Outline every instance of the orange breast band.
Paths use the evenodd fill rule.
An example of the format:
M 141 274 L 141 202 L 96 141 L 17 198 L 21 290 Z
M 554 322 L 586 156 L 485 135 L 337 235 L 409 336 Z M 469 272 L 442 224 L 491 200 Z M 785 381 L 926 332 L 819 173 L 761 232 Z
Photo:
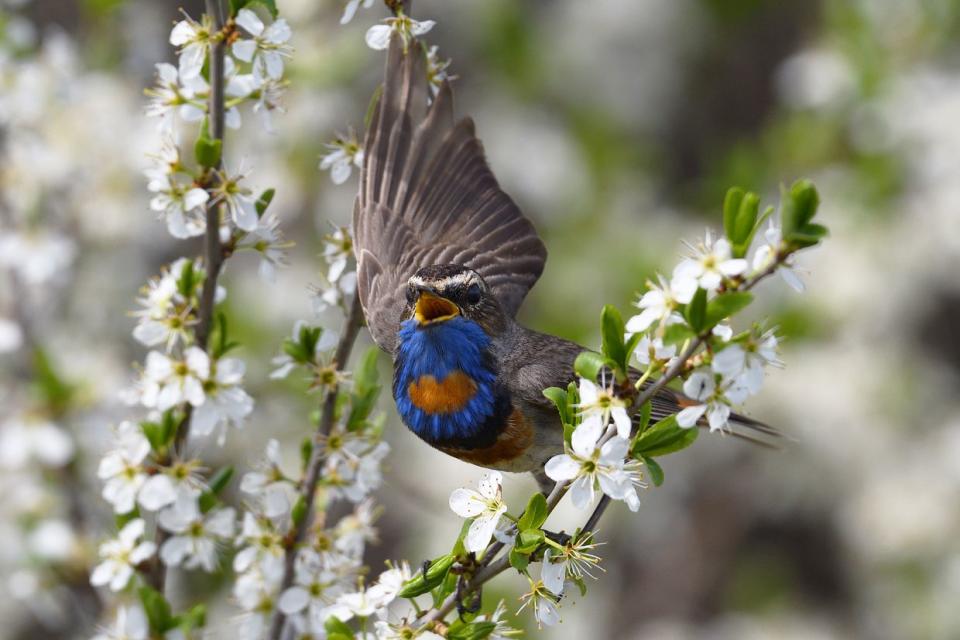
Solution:
M 473 397 L 477 389 L 476 383 L 462 371 L 454 371 L 439 382 L 431 375 L 425 375 L 408 385 L 408 394 L 411 401 L 416 407 L 429 414 L 448 414 L 462 410 Z

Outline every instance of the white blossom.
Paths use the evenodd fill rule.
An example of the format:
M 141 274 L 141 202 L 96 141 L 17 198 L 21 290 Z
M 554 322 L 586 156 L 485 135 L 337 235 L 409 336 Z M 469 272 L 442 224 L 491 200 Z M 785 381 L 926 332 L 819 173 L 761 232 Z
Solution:
M 754 272 L 760 272 L 766 269 L 776 262 L 782 247 L 782 229 L 771 220 L 764 236 L 766 243 L 756 250 L 751 265 Z M 786 261 L 777 268 L 777 272 L 787 285 L 799 293 L 804 292 L 805 286 L 793 266 Z
M 592 416 L 599 418 L 602 425 L 606 426 L 612 419 L 616 426 L 617 432 L 620 437 L 626 438 L 630 436 L 632 426 L 630 417 L 627 412 L 628 402 L 618 397 L 612 387 L 607 387 L 604 379 L 599 386 L 592 381 L 581 377 L 579 387 L 579 407 L 581 416 L 586 419 Z
M 181 497 L 171 506 L 161 512 L 158 517 L 159 525 L 173 535 L 165 541 L 160 550 L 160 557 L 167 566 L 183 566 L 188 569 L 201 568 L 208 572 L 213 572 L 217 565 L 217 542 L 234 538 L 235 513 L 232 507 L 215 508 L 206 514 L 200 512 L 197 500 Z
M 180 292 L 178 282 L 187 259 L 180 258 L 158 276 L 150 279 L 137 299 L 141 309 L 132 313 L 139 320 L 133 332 L 133 336 L 144 345 L 153 346 L 163 344 L 169 353 L 178 343 L 186 342 L 190 334 L 189 328 L 196 322 L 192 307 Z
M 249 234 L 240 247 L 258 252 L 260 256 L 258 274 L 265 282 L 272 283 L 276 282 L 276 268 L 288 266 L 285 250 L 293 246 L 291 242 L 286 242 L 279 228 L 279 219 L 272 213 L 267 213 L 259 218 L 256 228 Z
M 148 640 L 151 636 L 147 618 L 141 607 L 136 606 L 120 607 L 117 611 L 117 617 L 112 627 L 105 629 L 91 640 Z
M 711 365 L 714 372 L 722 375 L 725 380 L 735 380 L 736 384 L 744 386 L 750 395 L 758 393 L 762 385 L 765 367 L 769 365 L 779 366 L 781 363 L 777 356 L 778 341 L 776 336 L 771 330 L 758 338 L 751 337 L 743 343 L 734 343 L 715 353 Z
M 451 63 L 450 59 L 444 60 L 440 59 L 439 54 L 438 46 L 432 45 L 427 52 L 427 71 L 428 85 L 433 96 L 437 95 L 443 83 L 454 78 L 448 74 L 448 69 Z
M 41 418 L 26 415 L 12 417 L 0 425 L 0 467 L 11 469 L 23 468 L 35 462 L 48 467 L 62 467 L 73 459 L 76 448 L 73 440 L 67 432 L 57 424 Z
M 187 16 L 173 27 L 169 39 L 170 44 L 180 48 L 179 61 L 179 72 L 181 77 L 187 79 L 199 76 L 206 59 L 207 53 L 212 42 L 212 27 L 211 18 L 205 14 L 202 18 L 202 22 L 198 22 Z
M 270 374 L 270 379 L 285 379 L 298 364 L 294 358 L 285 352 L 281 352 L 270 361 L 275 368 Z M 313 357 L 316 359 L 336 346 L 339 340 L 337 331 L 322 329 L 314 349 Z M 294 325 L 291 338 L 294 343 L 299 343 L 302 330 L 308 326 L 304 320 L 297 320 Z
M 125 588 L 133 574 L 136 566 L 152 557 L 156 550 L 154 542 L 142 540 L 146 526 L 142 519 L 137 518 L 127 523 L 119 532 L 117 538 L 107 541 L 100 545 L 99 554 L 102 562 L 94 568 L 90 580 L 94 586 L 101 586 L 108 585 L 112 591 L 119 591 Z
M 558 483 L 573 480 L 570 491 L 573 504 L 579 508 L 586 508 L 593 502 L 598 488 L 612 499 L 624 501 L 633 512 L 639 508 L 639 499 L 635 487 L 640 485 L 639 463 L 625 460 L 629 450 L 629 440 L 615 435 L 598 448 L 598 443 L 606 429 L 599 416 L 593 415 L 582 422 L 573 432 L 570 447 L 566 453 L 553 456 L 544 467 L 546 475 Z
M 313 620 L 322 620 L 334 613 L 332 609 L 339 596 L 345 593 L 337 572 L 332 570 L 320 555 L 309 549 L 303 549 L 298 553 L 295 563 L 294 584 L 281 593 L 278 602 L 278 607 L 285 615 L 296 615 L 304 612 Z
M 258 519 L 253 513 L 247 512 L 244 515 L 241 531 L 236 541 L 237 546 L 242 548 L 234 558 L 233 566 L 236 573 L 243 573 L 249 570 L 255 563 L 261 572 L 268 576 L 282 576 L 284 565 L 284 549 L 282 536 L 274 527 L 270 521 Z
M 343 184 L 350 177 L 353 167 L 361 168 L 364 160 L 364 152 L 354 133 L 352 131 L 346 136 L 339 136 L 330 143 L 326 144 L 329 152 L 321 158 L 319 169 L 323 171 L 330 170 L 331 181 L 338 185 Z
M 246 473 L 241 480 L 240 489 L 246 494 L 259 498 L 259 510 L 267 517 L 273 519 L 285 518 L 294 504 L 296 492 L 291 482 L 286 479 L 280 469 L 279 444 L 276 439 L 270 439 L 267 444 L 265 458 L 257 466 L 257 470 Z
M 383 24 L 372 26 L 366 33 L 365 40 L 368 46 L 375 50 L 384 50 L 388 47 L 392 33 L 397 32 L 402 39 L 405 49 L 409 44 L 410 40 L 423 35 L 430 31 L 436 23 L 432 20 L 416 21 L 404 15 L 384 19 Z
M 0 235 L 0 267 L 12 270 L 22 281 L 26 287 L 42 287 L 62 277 L 69 268 L 76 254 L 76 247 L 71 239 L 56 232 L 38 229 L 29 231 L 18 231 L 4 230 Z
M 246 177 L 242 172 L 232 177 L 224 173 L 221 177 L 220 183 L 214 191 L 214 202 L 225 204 L 234 224 L 242 231 L 251 232 L 257 229 L 259 216 L 256 207 L 256 199 L 249 188 L 241 186 L 240 182 Z
M 190 347 L 185 350 L 183 360 L 176 360 L 158 351 L 152 351 L 147 354 L 146 363 L 141 382 L 140 400 L 145 407 L 165 411 L 187 401 L 196 408 L 203 404 L 205 399 L 204 384 L 210 376 L 210 359 L 204 351 L 197 347 Z
M 706 414 L 711 432 L 723 430 L 727 425 L 731 411 L 730 404 L 738 404 L 745 400 L 748 394 L 746 387 L 737 380 L 727 380 L 718 388 L 713 371 L 708 370 L 697 370 L 684 382 L 683 390 L 686 395 L 699 403 L 685 408 L 678 413 L 676 419 L 678 425 L 684 428 L 692 428 Z
M 125 421 L 117 429 L 116 434 L 117 448 L 109 452 L 101 459 L 98 469 L 98 477 L 106 482 L 102 492 L 103 498 L 113 506 L 116 513 L 127 513 L 133 510 L 138 492 L 147 478 L 142 463 L 151 450 L 150 444 L 138 425 Z
M 489 471 L 482 476 L 477 491 L 465 488 L 459 488 L 453 491 L 449 499 L 449 506 L 458 516 L 474 519 L 464 540 L 465 546 L 468 551 L 476 553 L 482 552 L 487 546 L 502 515 L 508 510 L 502 499 L 502 474 L 496 471 Z
M 675 344 L 669 345 L 664 345 L 661 338 L 656 338 L 652 339 L 645 334 L 638 342 L 634 350 L 634 354 L 638 363 L 645 367 L 650 365 L 654 361 L 661 362 L 670 360 L 676 355 L 677 347 Z
M 696 290 L 696 286 L 691 286 L 689 281 L 674 281 L 668 284 L 662 277 L 658 276 L 659 284 L 647 282 L 648 290 L 635 305 L 641 309 L 641 313 L 628 319 L 625 329 L 627 333 L 633 334 L 645 331 L 656 322 L 659 330 L 670 324 L 682 322 L 683 318 L 677 311 L 678 307 L 689 302 Z
M 539 628 L 546 626 L 553 626 L 559 623 L 561 620 L 555 597 L 545 586 L 543 582 L 539 581 L 535 583 L 531 581 L 531 591 L 525 594 L 521 598 L 523 603 L 517 613 L 519 614 L 525 608 L 532 605 L 533 612 Z
M 231 425 L 241 427 L 243 422 L 253 409 L 254 401 L 241 386 L 245 371 L 245 364 L 237 358 L 224 357 L 212 362 L 209 376 L 202 382 L 205 399 L 200 405 L 195 407 L 191 427 L 192 433 L 199 436 L 209 435 L 219 426 L 225 427 Z
M 287 43 L 291 37 L 292 33 L 287 21 L 281 18 L 266 26 L 254 12 L 248 9 L 240 9 L 235 18 L 237 24 L 253 36 L 253 39 L 237 39 L 232 46 L 232 53 L 238 59 L 252 64 L 254 78 L 260 83 L 267 78 L 276 80 L 282 78 L 284 67 L 284 57 L 289 57 L 291 49 Z
M 345 25 L 351 21 L 359 7 L 368 8 L 373 7 L 374 0 L 349 0 L 346 5 L 340 21 L 340 25 Z
M 741 258 L 732 258 L 731 244 L 724 236 L 713 240 L 711 233 L 707 231 L 704 242 L 696 248 L 694 256 L 683 260 L 674 270 L 673 277 L 674 283 L 680 283 L 680 288 L 699 287 L 709 292 L 716 291 L 725 277 L 730 277 L 742 274 L 748 267 L 747 261 Z

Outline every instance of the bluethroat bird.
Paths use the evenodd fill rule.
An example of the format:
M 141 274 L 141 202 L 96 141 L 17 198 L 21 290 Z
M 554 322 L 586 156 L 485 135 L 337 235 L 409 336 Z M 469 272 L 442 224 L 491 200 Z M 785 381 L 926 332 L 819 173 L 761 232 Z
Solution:
M 432 101 L 424 53 L 415 39 L 405 45 L 395 33 L 388 51 L 384 85 L 365 136 L 360 188 L 353 214 L 358 275 L 358 293 L 372 338 L 394 361 L 393 395 L 401 418 L 415 435 L 443 452 L 479 466 L 513 472 L 533 472 L 544 491 L 553 486 L 542 471 L 546 460 L 563 451 L 563 428 L 554 406 L 542 394 L 546 387 L 566 387 L 575 377 L 572 363 L 584 348 L 573 342 L 525 328 L 513 319 L 523 300 L 544 269 L 547 251 L 535 230 L 508 195 L 502 191 L 488 166 L 471 119 L 455 120 L 449 83 L 442 82 Z M 654 420 L 676 413 L 689 400 L 666 388 L 651 402 Z M 740 416 L 740 424 L 767 432 L 766 426 Z

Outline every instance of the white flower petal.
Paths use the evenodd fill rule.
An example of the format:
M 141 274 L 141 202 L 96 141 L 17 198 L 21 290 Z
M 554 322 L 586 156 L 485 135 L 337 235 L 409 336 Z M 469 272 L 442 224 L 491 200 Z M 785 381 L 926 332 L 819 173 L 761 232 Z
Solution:
M 464 488 L 458 488 L 452 492 L 449 501 L 450 508 L 459 516 L 465 518 L 475 517 L 484 511 L 485 507 L 482 497 L 476 492 L 472 490 Z
M 703 416 L 707 408 L 704 404 L 694 406 L 685 408 L 677 414 L 676 420 L 678 425 L 681 427 L 686 428 L 694 427 L 699 419 Z

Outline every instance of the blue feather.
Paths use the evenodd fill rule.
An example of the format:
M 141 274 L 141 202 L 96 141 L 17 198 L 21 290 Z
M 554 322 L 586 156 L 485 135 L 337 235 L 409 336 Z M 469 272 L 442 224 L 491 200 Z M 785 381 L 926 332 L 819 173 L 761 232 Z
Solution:
M 497 400 L 495 389 L 496 372 L 492 369 L 487 355 L 490 339 L 478 324 L 461 316 L 434 325 L 420 326 L 412 319 L 403 322 L 400 329 L 394 379 L 393 393 L 400 415 L 409 428 L 419 436 L 430 441 L 442 441 L 452 439 L 468 439 L 478 435 L 487 420 L 496 410 Z M 476 393 L 461 410 L 445 414 L 430 414 L 415 406 L 408 394 L 409 385 L 427 374 L 442 382 L 450 373 L 460 370 L 476 383 Z

